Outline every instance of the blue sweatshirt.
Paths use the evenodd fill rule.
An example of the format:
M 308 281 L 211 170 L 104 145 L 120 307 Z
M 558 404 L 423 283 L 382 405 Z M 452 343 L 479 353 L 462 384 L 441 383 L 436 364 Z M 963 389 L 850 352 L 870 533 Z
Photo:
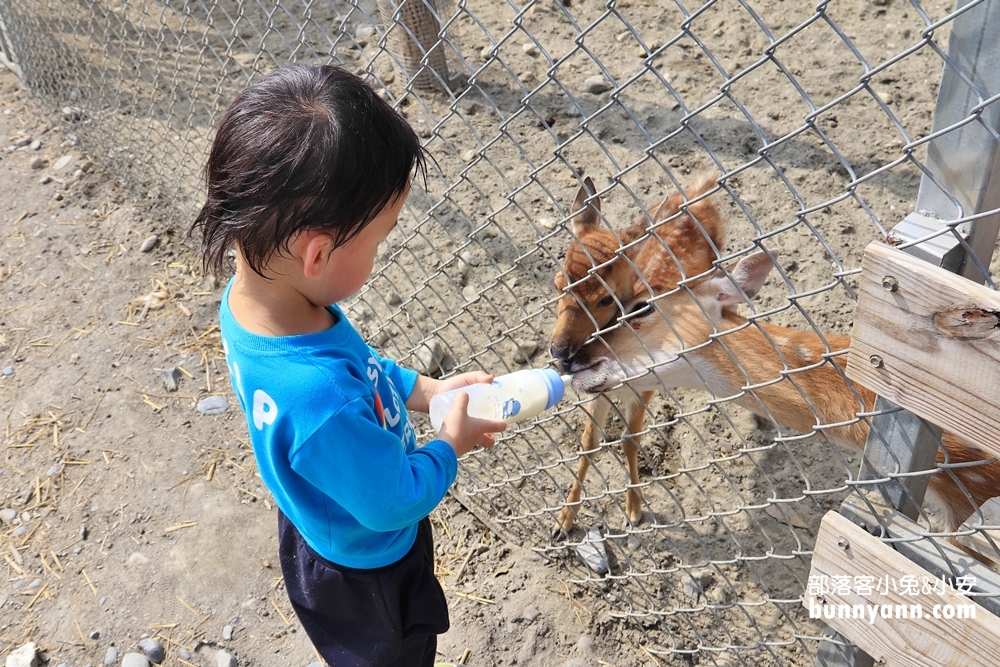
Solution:
M 367 345 L 336 304 L 329 308 L 337 323 L 319 333 L 272 338 L 247 331 L 234 319 L 228 304 L 231 281 L 223 296 L 219 312 L 222 341 L 234 390 L 246 416 L 259 473 L 280 508 L 314 550 L 331 562 L 353 568 L 375 568 L 394 563 L 405 555 L 416 540 L 417 523 L 438 505 L 457 475 L 457 459 L 453 449 L 444 441 L 434 440 L 419 449 L 404 405 L 416 382 L 418 374 L 380 357 Z

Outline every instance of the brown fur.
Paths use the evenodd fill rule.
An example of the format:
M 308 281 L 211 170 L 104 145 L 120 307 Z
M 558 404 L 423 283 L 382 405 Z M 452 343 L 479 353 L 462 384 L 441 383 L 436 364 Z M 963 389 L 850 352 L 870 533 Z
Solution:
M 597 332 L 613 324 L 621 314 L 619 305 L 633 302 L 638 294 L 648 292 L 645 280 L 655 280 L 657 285 L 669 284 L 675 287 L 682 279 L 705 273 L 711 269 L 723 242 L 723 222 L 716 208 L 705 195 L 716 186 L 715 178 L 703 178 L 690 190 L 687 199 L 679 193 L 668 197 L 650 211 L 651 222 L 644 215 L 623 231 L 613 232 L 600 218 L 601 203 L 589 176 L 575 199 L 573 229 L 577 240 L 568 247 L 562 271 L 555 278 L 556 287 L 565 293 L 558 305 L 557 323 L 551 338 L 550 353 L 567 368 L 577 351 Z M 584 480 L 590 464 L 588 453 L 595 452 L 610 410 L 608 398 L 602 396 L 588 406 L 588 418 L 583 434 L 576 482 L 568 494 L 566 504 L 560 515 L 560 528 L 567 532 L 574 522 L 573 507 L 579 504 Z M 646 405 L 652 397 L 651 391 L 637 398 L 629 392 L 622 395 L 623 409 L 630 433 L 638 433 L 642 427 Z M 625 438 L 623 446 L 632 483 L 638 484 L 638 436 Z M 626 493 L 626 511 L 630 521 L 637 523 L 641 517 L 641 500 L 633 488 Z M 637 274 L 632 265 L 657 268 L 651 275 L 644 268 Z
M 733 397 L 738 404 L 803 434 L 821 429 L 832 441 L 860 452 L 865 446 L 869 425 L 856 414 L 872 410 L 875 394 L 845 379 L 846 355 L 828 356 L 833 352 L 848 350 L 850 336 L 820 334 L 763 323 L 751 324 L 735 310 L 740 301 L 755 294 L 771 267 L 771 259 L 760 252 L 729 268 L 726 276 L 706 278 L 686 288 L 668 293 L 677 283 L 654 263 L 660 259 L 651 254 L 636 267 L 645 271 L 652 293 L 664 295 L 650 304 L 656 311 L 602 334 L 602 340 L 585 345 L 570 362 L 575 384 L 591 391 L 606 391 L 628 380 L 633 390 L 651 393 L 659 386 L 699 386 L 708 389 L 718 398 Z M 954 479 L 958 479 L 979 506 L 1000 492 L 1000 462 L 993 461 L 981 450 L 946 433 L 942 439 L 949 463 L 983 462 L 976 466 L 953 468 L 951 474 L 943 470 L 930 477 L 929 487 L 945 505 L 947 530 L 955 530 L 975 509 Z M 670 364 L 683 349 L 687 364 Z M 564 512 L 560 518 L 563 531 L 572 515 Z M 643 368 L 656 368 L 656 375 L 640 373 Z M 832 428 L 816 427 L 820 424 L 847 424 Z M 937 463 L 945 462 L 945 453 L 938 451 Z

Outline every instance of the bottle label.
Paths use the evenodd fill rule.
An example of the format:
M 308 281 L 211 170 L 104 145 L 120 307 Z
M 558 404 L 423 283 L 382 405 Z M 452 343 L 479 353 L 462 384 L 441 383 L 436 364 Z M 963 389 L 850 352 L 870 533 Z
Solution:
M 520 402 L 512 398 L 504 402 L 502 409 L 502 420 L 506 420 L 510 418 L 515 417 L 520 413 L 521 407 Z

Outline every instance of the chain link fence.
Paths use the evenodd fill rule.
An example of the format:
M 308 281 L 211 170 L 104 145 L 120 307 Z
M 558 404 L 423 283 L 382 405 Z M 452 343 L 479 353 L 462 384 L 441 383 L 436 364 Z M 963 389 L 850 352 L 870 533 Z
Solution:
M 600 225 L 620 232 L 634 221 L 649 228 L 654 207 L 674 192 L 685 196 L 704 174 L 719 178 L 712 200 L 726 223 L 719 264 L 728 265 L 760 248 L 776 253 L 779 266 L 752 305 L 756 320 L 831 335 L 850 332 L 863 249 L 914 210 L 951 26 L 958 15 L 983 9 L 989 2 L 873 0 L 834 3 L 722 0 L 693 4 L 641 0 L 500 2 L 428 0 L 0 0 L 0 49 L 31 88 L 61 109 L 75 136 L 93 157 L 185 228 L 201 204 L 201 172 L 216 120 L 237 92 L 255 77 L 291 60 L 340 64 L 365 77 L 413 124 L 434 160 L 428 180 L 415 186 L 404 218 L 383 249 L 376 273 L 348 310 L 363 333 L 386 354 L 433 375 L 481 369 L 497 374 L 545 364 L 561 292 L 552 285 L 574 236 L 575 199 L 589 176 L 601 201 Z M 859 451 L 839 447 L 828 434 L 839 425 L 818 423 L 807 433 L 788 429 L 780 415 L 757 417 L 729 397 L 665 386 L 651 395 L 645 421 L 630 434 L 619 406 L 608 424 L 596 423 L 600 444 L 567 535 L 556 531 L 580 458 L 581 433 L 593 412 L 595 397 L 581 392 L 531 423 L 514 426 L 495 450 L 473 453 L 462 464 L 455 495 L 495 531 L 544 555 L 599 595 L 594 623 L 623 617 L 638 634 L 651 664 L 808 665 L 815 660 L 825 628 L 801 607 L 818 520 L 858 487 Z M 577 557 L 592 542 L 606 549 L 609 569 L 599 575 Z M 630 482 L 623 446 L 639 436 L 638 484 Z M 576 289 L 623 256 L 620 250 L 571 281 Z M 940 535 L 940 513 L 931 502 L 921 516 L 928 534 Z M 642 498 L 642 520 L 629 520 L 625 497 L 634 488 Z M 830 346 L 819 363 L 833 363 L 845 350 Z M 614 330 L 615 322 L 592 322 L 596 329 Z

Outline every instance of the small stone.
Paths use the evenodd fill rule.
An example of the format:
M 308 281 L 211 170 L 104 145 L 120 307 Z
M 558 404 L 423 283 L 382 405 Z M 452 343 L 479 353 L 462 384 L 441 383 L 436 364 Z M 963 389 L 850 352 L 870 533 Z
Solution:
M 180 377 L 180 372 L 178 368 L 174 367 L 162 369 L 161 374 L 166 390 L 170 392 L 174 392 L 178 390 Z
M 700 582 L 690 577 L 685 577 L 683 580 L 683 587 L 684 591 L 692 601 L 692 604 L 697 604 L 699 600 L 704 593 L 704 590 Z
M 92 630 L 88 635 L 88 637 L 92 640 L 96 640 L 100 638 L 100 631 L 96 630 Z
M 222 634 L 223 640 L 227 641 L 231 641 L 233 637 L 233 633 L 234 631 L 233 626 L 229 625 L 225 625 L 223 629 Z
M 127 558 L 126 564 L 131 567 L 140 567 L 149 563 L 150 561 L 148 557 L 143 554 L 139 552 L 134 552 Z
M 6 660 L 6 667 L 37 667 L 38 663 L 37 648 L 35 642 L 29 642 L 16 649 L 8 654 Z
M 205 415 L 216 415 L 225 412 L 229 407 L 229 401 L 223 396 L 209 396 L 199 401 L 197 405 L 198 412 Z
M 476 287 L 469 285 L 463 288 L 462 293 L 465 299 L 470 302 L 475 300 L 479 297 L 479 293 Z
M 574 549 L 582 562 L 590 569 L 598 575 L 603 575 L 609 573 L 609 566 L 607 553 L 605 547 L 605 540 L 600 530 L 600 526 L 594 525 L 589 530 L 587 536 L 583 542 Z
M 539 225 L 547 229 L 552 230 L 558 225 L 558 221 L 554 218 L 546 216 L 547 217 L 541 217 L 536 220 Z
M 494 46 L 492 45 L 485 45 L 480 51 L 480 58 L 485 61 L 489 61 L 492 57 L 492 53 Z
M 83 110 L 78 107 L 73 107 L 67 106 L 62 109 L 62 113 L 65 120 L 72 122 L 81 120 L 83 118 L 84 114 Z
M 22 137 L 14 142 L 13 146 L 16 148 L 22 148 L 30 145 L 34 140 L 30 137 Z
M 139 248 L 140 252 L 147 253 L 153 250 L 159 243 L 159 239 L 158 235 L 154 234 L 144 239 Z
M 536 607 L 532 605 L 528 605 L 522 612 L 522 618 L 530 623 L 540 616 L 540 611 Z
M 158 664 L 164 661 L 165 655 L 164 647 L 157 640 L 150 638 L 146 638 L 139 641 L 139 647 L 147 659 L 152 662 Z
M 537 45 L 532 42 L 522 44 L 522 50 L 525 54 L 529 56 L 534 57 L 539 55 L 540 51 Z
M 596 75 L 587 78 L 584 82 L 584 89 L 591 94 L 601 94 L 611 89 L 610 85 L 602 75 Z
M 183 647 L 179 647 L 177 650 L 177 654 L 180 659 L 190 661 L 192 656 L 189 650 Z
M 30 149 L 36 151 L 40 150 L 42 146 L 42 142 L 41 141 L 36 139 L 30 142 L 29 147 Z
M 696 579 L 703 589 L 708 589 L 714 581 L 714 574 L 712 570 L 707 569 L 705 570 L 696 570 L 691 572 L 691 575 Z
M 364 309 L 361 304 L 355 304 L 355 306 L 348 310 L 346 314 L 352 322 L 365 323 L 372 319 L 372 315 L 371 311 Z
M 118 656 L 118 652 L 116 648 L 112 646 L 107 649 L 105 657 L 103 664 L 107 667 L 109 667 L 117 662 Z
M 9 365 L 7 365 L 2 368 L 2 372 L 3 376 L 9 376 L 13 374 L 14 370 L 13 366 Z
M 53 180 L 51 176 L 47 174 L 46 174 L 41 177 L 41 178 L 39 182 L 43 185 L 45 185 L 49 183 Z
M 47 470 L 46 475 L 48 477 L 53 477 L 57 475 L 61 472 L 63 468 L 61 463 L 56 463 Z
M 372 24 L 362 23 L 356 26 L 355 31 L 355 38 L 359 40 L 363 39 L 366 40 L 370 39 L 376 35 L 376 29 Z
M 440 364 L 443 359 L 443 353 L 440 342 L 434 340 L 422 346 L 415 354 L 417 370 L 427 375 L 431 375 L 440 369 Z
M 388 297 L 387 301 L 390 306 L 394 306 L 398 305 L 402 302 L 402 298 L 397 292 L 393 291 Z
M 60 171 L 66 168 L 77 157 L 71 154 L 69 155 L 65 155 L 59 158 L 53 166 L 53 171 Z
M 723 587 L 714 587 L 706 593 L 706 597 L 715 605 L 724 605 L 729 603 L 729 593 L 727 588 Z
M 29 163 L 29 167 L 34 170 L 42 169 L 49 165 L 49 161 L 47 158 L 40 156 L 35 156 Z
M 231 655 L 224 651 L 219 651 L 216 655 L 216 659 L 217 667 L 237 667 L 237 660 Z
M 0 517 L 5 523 L 12 524 L 17 516 L 17 511 L 11 508 L 5 508 L 0 511 Z
M 477 150 L 473 149 L 466 150 L 468 151 L 463 152 L 462 157 L 463 161 L 467 163 L 472 162 L 476 158 L 478 154 Z
M 466 250 L 461 253 L 460 258 L 463 268 L 472 267 L 478 266 L 480 263 L 479 259 L 469 250 Z
M 538 344 L 534 341 L 524 341 L 522 342 L 515 342 L 513 345 L 513 353 L 512 357 L 515 363 L 523 364 L 528 362 L 538 349 Z
M 131 652 L 124 655 L 121 663 L 121 667 L 150 667 L 150 662 L 142 653 Z

